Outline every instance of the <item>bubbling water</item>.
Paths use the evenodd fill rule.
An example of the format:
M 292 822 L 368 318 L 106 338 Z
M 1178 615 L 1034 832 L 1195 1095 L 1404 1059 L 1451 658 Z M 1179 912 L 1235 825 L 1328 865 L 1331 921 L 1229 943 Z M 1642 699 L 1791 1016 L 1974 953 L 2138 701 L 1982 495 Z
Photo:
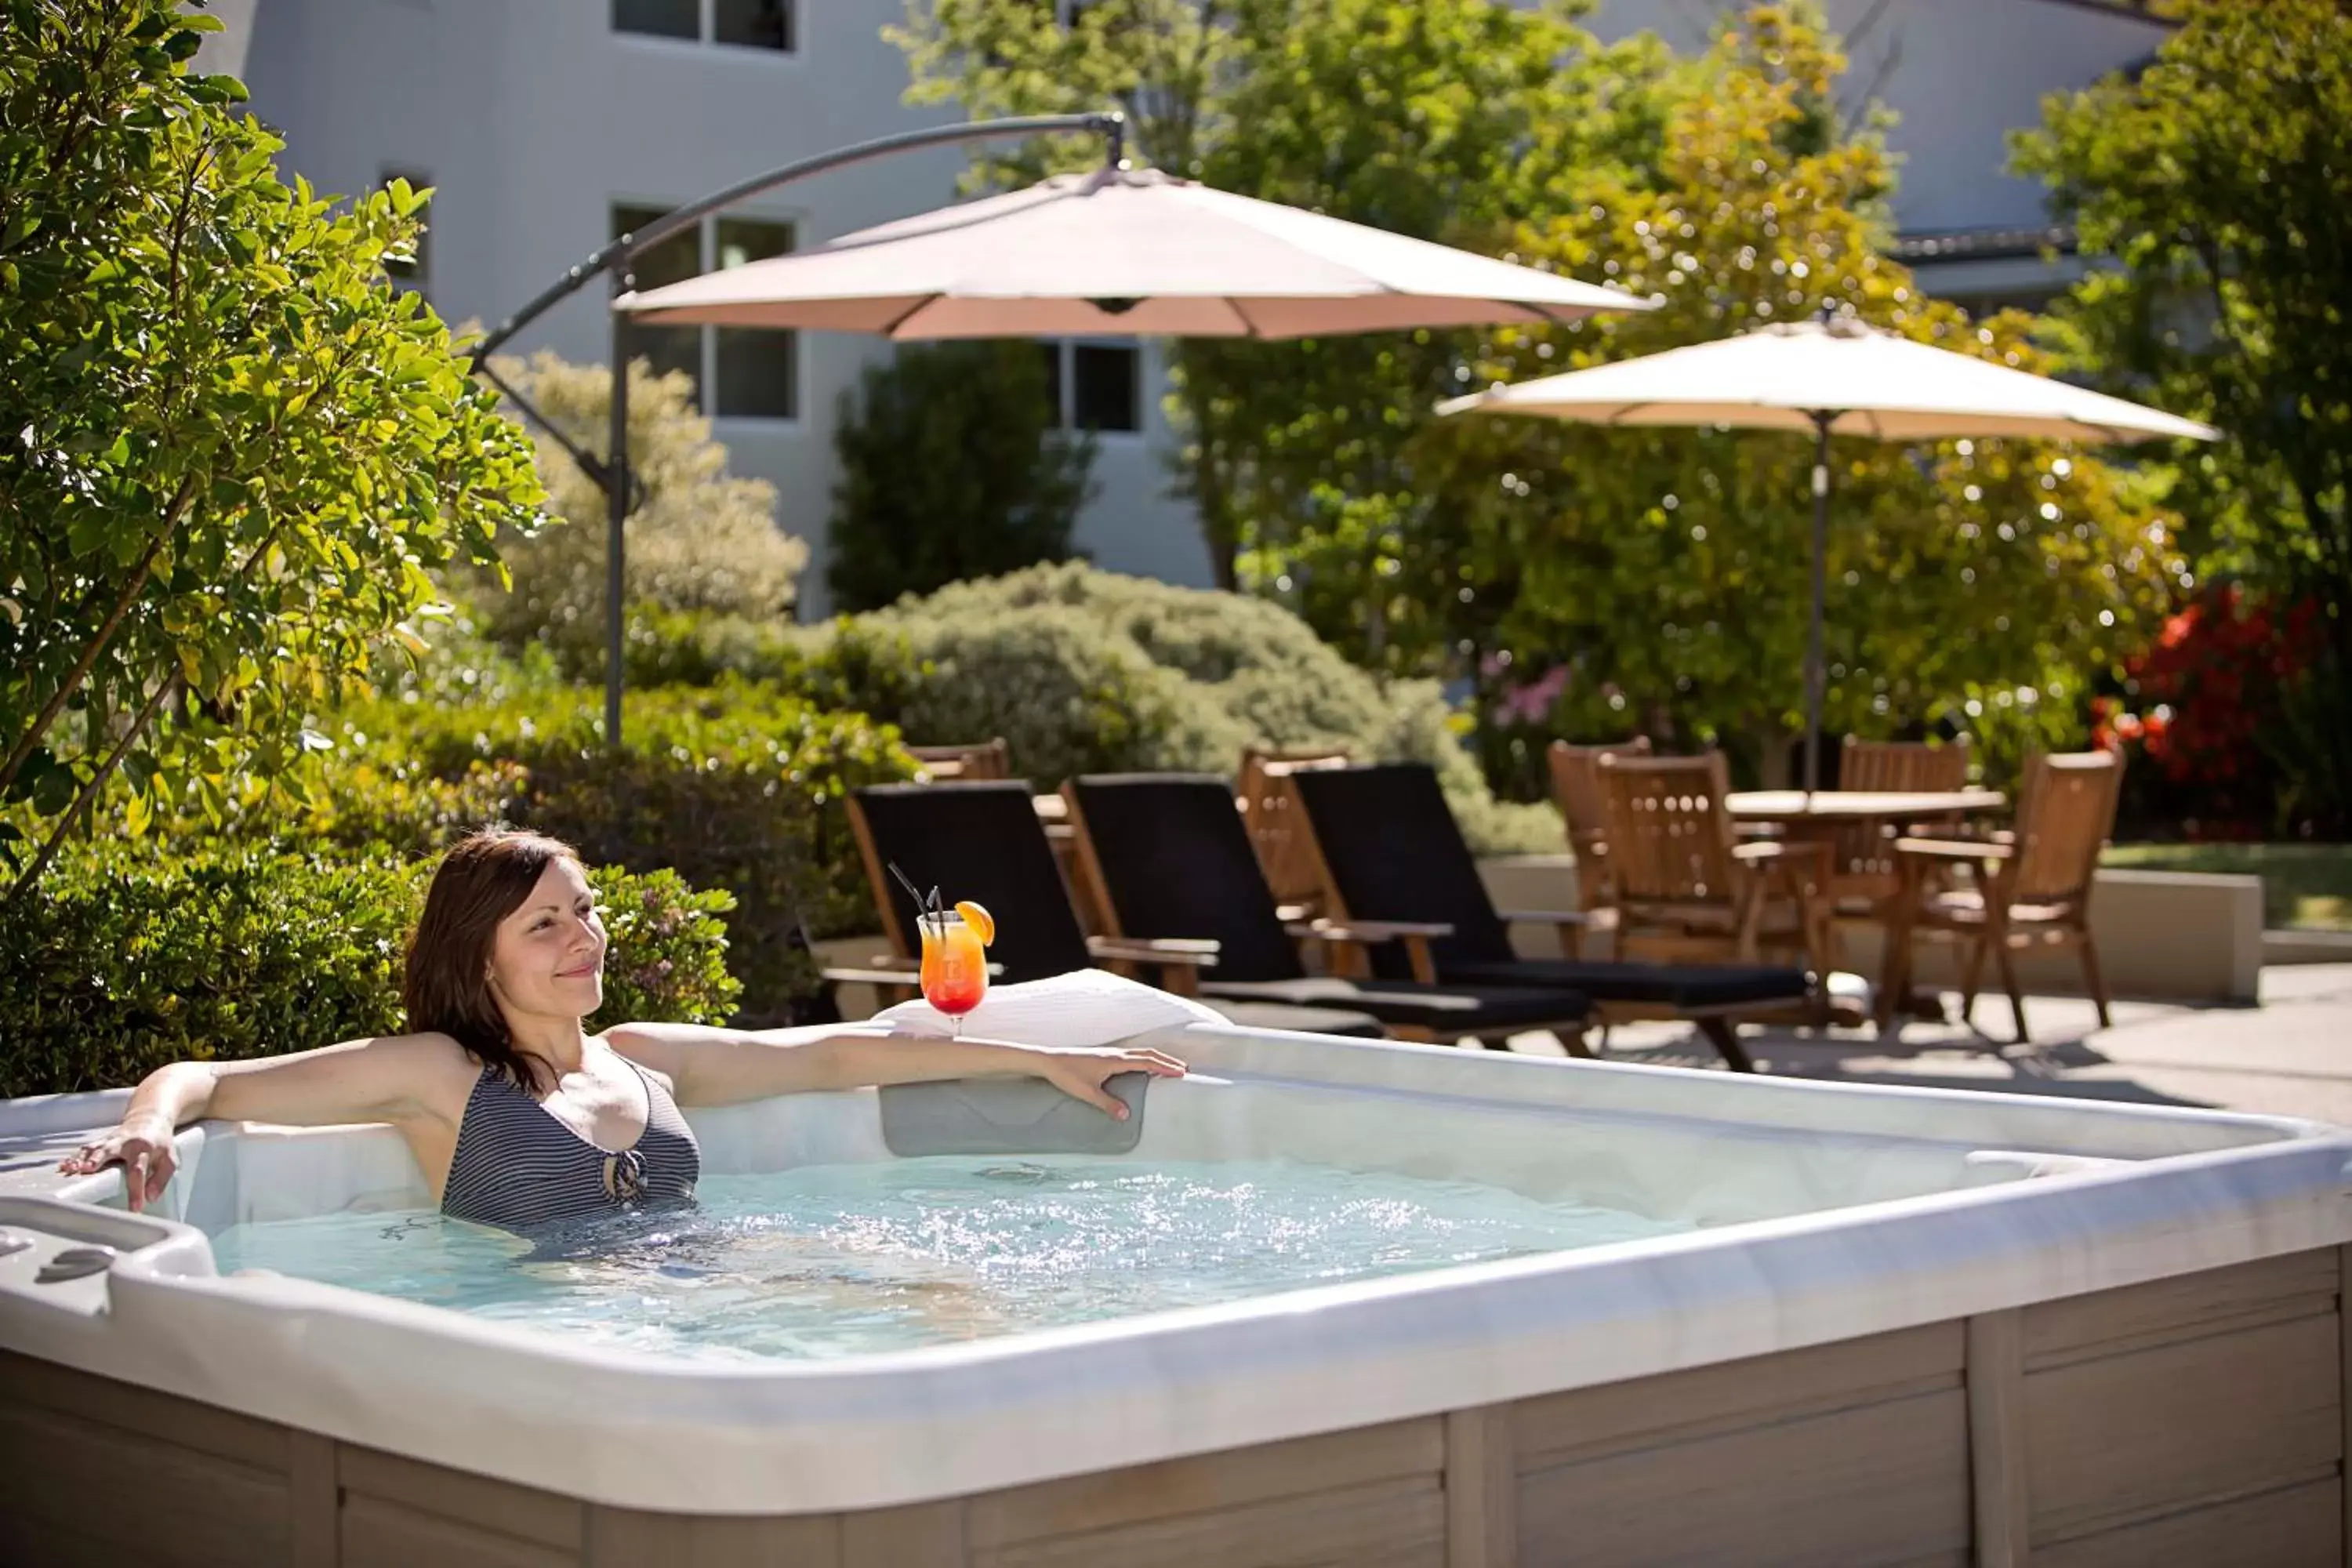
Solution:
M 694 1206 L 606 1217 L 527 1239 L 426 1212 L 348 1214 L 233 1226 L 212 1238 L 220 1272 L 257 1268 L 425 1303 L 599 1344 L 701 1359 L 819 1358 L 920 1346 L 1243 1300 L 1276 1292 L 1649 1237 L 1688 1227 L 1607 1208 L 1536 1200 L 1502 1188 L 1276 1161 L 1145 1163 L 1066 1156 L 1015 1160 L 936 1157 L 704 1178 Z

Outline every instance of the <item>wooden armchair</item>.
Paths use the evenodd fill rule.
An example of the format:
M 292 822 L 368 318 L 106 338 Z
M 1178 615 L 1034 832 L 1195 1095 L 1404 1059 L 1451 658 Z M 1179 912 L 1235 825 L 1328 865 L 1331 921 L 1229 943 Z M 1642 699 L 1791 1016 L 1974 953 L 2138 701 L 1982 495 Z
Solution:
M 1555 741 L 1547 751 L 1555 797 L 1563 816 L 1571 854 L 1577 866 L 1579 907 L 1596 917 L 1595 929 L 1611 924 L 1614 896 L 1608 857 L 1608 805 L 1598 764 L 1603 756 L 1648 757 L 1652 747 L 1646 736 L 1627 742 L 1598 746 L 1580 746 Z
M 2101 1027 L 2110 1026 L 2108 998 L 2088 921 L 2089 897 L 2099 857 L 2112 831 L 2119 795 L 2122 768 L 2114 752 L 2038 755 L 2028 762 L 2014 833 L 2000 840 L 1970 841 L 1905 837 L 1895 844 L 1904 879 L 1890 933 L 1891 970 L 1878 1022 L 1886 1026 L 1888 1000 L 1907 992 L 1916 939 L 1922 934 L 1938 934 L 1969 945 L 1962 978 L 1962 1018 L 1971 1016 L 1986 953 L 1990 952 L 2011 1002 L 2018 1043 L 2029 1043 L 2023 1004 L 2011 953 L 2038 944 L 2076 946 Z M 1943 867 L 1966 870 L 1973 885 L 1959 887 L 1931 886 L 1928 874 Z
M 1949 742 L 1874 742 L 1849 735 L 1843 740 L 1838 786 L 1843 790 L 1904 793 L 1954 792 L 1966 788 L 1969 746 L 1965 740 Z
M 1288 921 L 1310 921 L 1323 912 L 1324 879 L 1321 862 L 1290 779 L 1300 769 L 1346 767 L 1350 756 L 1343 750 L 1284 751 L 1253 746 L 1244 749 L 1236 786 L 1237 804 L 1268 888 L 1273 891 L 1281 917 Z
M 1839 776 L 1840 790 L 1896 793 L 1956 792 L 1966 788 L 1969 752 L 1966 742 L 1946 744 L 1864 741 L 1848 734 L 1843 741 Z M 1884 921 L 1903 887 L 1894 847 L 1895 824 L 1872 818 L 1843 826 L 1834 834 L 1829 896 L 1836 917 L 1850 920 Z M 1960 822 L 1906 824 L 1920 837 L 1958 839 L 1962 834 Z
M 1821 840 L 1738 838 L 1727 810 L 1728 773 L 1721 752 L 1696 757 L 1663 759 L 1604 755 L 1596 761 L 1608 808 L 1609 858 L 1622 951 L 1650 956 L 1756 962 L 1766 952 L 1800 952 L 1815 974 L 1827 977 L 1832 963 L 1826 902 L 1818 897 L 1827 875 L 1829 846 Z
M 1002 736 L 984 742 L 907 747 L 932 781 L 997 781 L 1010 778 L 1009 745 Z

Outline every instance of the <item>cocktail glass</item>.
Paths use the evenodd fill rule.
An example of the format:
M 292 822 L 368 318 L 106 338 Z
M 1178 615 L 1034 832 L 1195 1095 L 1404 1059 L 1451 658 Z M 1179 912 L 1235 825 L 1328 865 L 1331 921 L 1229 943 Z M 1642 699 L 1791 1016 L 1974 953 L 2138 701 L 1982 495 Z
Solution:
M 951 1018 L 954 1034 L 960 1035 L 962 1017 L 979 1005 L 988 991 L 989 968 L 982 935 L 958 913 L 924 913 L 919 922 L 921 943 L 919 979 L 922 994 L 932 1007 Z

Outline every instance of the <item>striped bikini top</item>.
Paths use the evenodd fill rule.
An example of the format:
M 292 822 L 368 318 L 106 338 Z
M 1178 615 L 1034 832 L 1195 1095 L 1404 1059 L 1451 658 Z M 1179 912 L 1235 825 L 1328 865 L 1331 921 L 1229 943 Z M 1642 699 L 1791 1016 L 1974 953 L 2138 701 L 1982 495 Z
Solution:
M 644 1087 L 647 1112 L 643 1134 L 628 1150 L 609 1152 L 587 1140 L 502 1074 L 485 1067 L 465 1107 L 441 1205 L 443 1215 L 520 1232 L 593 1215 L 692 1200 L 699 1170 L 698 1144 L 668 1091 L 634 1062 L 628 1063 Z

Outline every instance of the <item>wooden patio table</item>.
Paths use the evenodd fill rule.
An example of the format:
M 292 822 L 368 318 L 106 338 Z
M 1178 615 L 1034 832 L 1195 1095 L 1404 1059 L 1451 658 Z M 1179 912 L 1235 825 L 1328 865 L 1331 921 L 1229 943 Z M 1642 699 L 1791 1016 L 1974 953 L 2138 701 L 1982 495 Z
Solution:
M 1771 790 L 1730 793 L 1726 798 L 1728 812 L 1736 821 L 1843 825 L 1860 820 L 1916 820 L 1989 814 L 2005 809 L 2008 803 L 2001 792 L 1987 789 L 1966 789 L 1958 791 L 1906 792 Z

